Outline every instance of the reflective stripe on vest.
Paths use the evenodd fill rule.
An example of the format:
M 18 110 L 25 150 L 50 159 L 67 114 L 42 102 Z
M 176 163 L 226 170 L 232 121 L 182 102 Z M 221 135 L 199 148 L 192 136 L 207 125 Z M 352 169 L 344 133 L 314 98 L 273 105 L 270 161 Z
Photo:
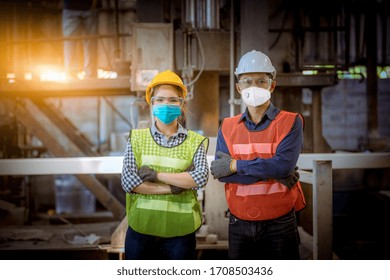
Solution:
M 229 210 L 237 217 L 244 220 L 266 220 L 279 217 L 289 212 L 293 207 L 297 211 L 305 207 L 305 201 L 299 181 L 291 190 L 285 186 L 270 178 L 269 180 L 247 185 L 232 183 L 225 183 L 225 191 Z M 249 131 L 246 127 L 243 121 L 239 121 L 241 116 L 240 115 L 230 118 L 225 119 L 222 125 L 222 133 L 230 153 L 232 157 L 238 160 L 251 160 L 258 157 L 266 159 L 275 156 L 277 147 L 280 143 L 290 131 L 295 121 L 297 114 L 290 113 L 285 111 L 280 111 L 279 113 L 266 129 L 261 131 Z
M 187 190 L 177 195 L 169 194 L 158 195 L 156 194 L 126 194 L 126 208 L 128 223 L 131 228 L 136 231 L 145 234 L 163 237 L 168 237 L 181 236 L 192 233 L 200 227 L 202 222 L 202 213 L 197 198 L 197 192 L 194 190 Z M 188 131 L 188 135 L 182 144 L 175 147 L 162 147 L 155 142 L 150 132 L 150 129 L 137 129 L 131 131 L 130 139 L 137 166 L 147 165 L 157 171 L 171 173 L 184 172 L 192 163 L 193 157 L 201 144 L 204 143 L 206 150 L 208 146 L 208 139 L 192 131 Z
M 154 200 L 142 198 L 138 198 L 137 204 L 137 208 L 140 209 L 163 211 L 182 213 L 192 213 L 192 207 L 191 203 L 182 203 L 174 202 L 167 200 Z
M 142 165 L 152 166 L 158 166 L 162 168 L 171 168 L 185 170 L 187 165 L 188 168 L 188 166 L 190 161 L 185 159 L 171 158 L 172 157 L 161 156 L 145 155 L 141 155 Z
M 282 185 L 278 183 L 264 184 L 266 183 L 255 183 L 257 184 L 245 185 L 238 185 L 237 188 L 236 195 L 239 196 L 263 195 L 271 194 L 276 193 L 284 193 L 286 188 Z
M 234 144 L 233 146 L 233 150 L 235 154 L 245 155 L 249 155 L 254 153 L 261 154 L 271 154 L 271 153 L 275 154 L 276 152 L 277 146 L 272 143 L 249 143 L 247 144 Z

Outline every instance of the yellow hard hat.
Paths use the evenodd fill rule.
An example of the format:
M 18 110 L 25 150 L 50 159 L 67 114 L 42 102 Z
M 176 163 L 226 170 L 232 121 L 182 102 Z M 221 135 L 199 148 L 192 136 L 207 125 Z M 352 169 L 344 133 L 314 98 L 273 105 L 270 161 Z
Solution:
M 183 93 L 183 97 L 186 97 L 187 92 L 187 88 L 186 87 L 183 83 L 180 77 L 175 73 L 169 70 L 168 70 L 161 72 L 154 77 L 151 82 L 146 89 L 146 93 L 145 98 L 147 103 L 150 104 L 152 90 L 155 86 L 164 84 L 177 86 L 181 89 Z

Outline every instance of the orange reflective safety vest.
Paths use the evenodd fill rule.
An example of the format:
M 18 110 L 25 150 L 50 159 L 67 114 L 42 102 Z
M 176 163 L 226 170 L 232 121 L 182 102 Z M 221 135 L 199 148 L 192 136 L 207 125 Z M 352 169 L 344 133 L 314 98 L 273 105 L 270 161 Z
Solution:
M 298 211 L 304 208 L 306 204 L 302 189 L 299 182 L 291 189 L 273 179 L 269 179 L 265 181 L 260 181 L 253 184 L 245 185 L 237 183 L 225 183 L 225 189 L 226 199 L 230 212 L 240 219 L 253 221 L 274 219 L 283 215 L 294 209 Z M 237 160 L 251 160 L 259 157 L 265 159 L 273 157 L 276 153 L 277 147 L 290 131 L 295 121 L 297 114 L 284 111 L 280 111 L 279 113 L 266 129 L 262 131 L 252 131 L 248 130 L 243 121 L 239 121 L 241 115 L 225 119 L 221 128 L 223 136 L 232 157 Z

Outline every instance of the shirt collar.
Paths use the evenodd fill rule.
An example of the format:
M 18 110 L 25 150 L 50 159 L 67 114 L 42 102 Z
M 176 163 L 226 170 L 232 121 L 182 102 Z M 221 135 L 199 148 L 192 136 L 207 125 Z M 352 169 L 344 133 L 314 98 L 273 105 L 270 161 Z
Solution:
M 270 105 L 266 111 L 263 117 L 263 118 L 266 117 L 271 120 L 274 120 L 276 116 L 279 111 L 271 102 Z M 248 108 L 246 108 L 244 113 L 243 113 L 239 119 L 239 123 L 241 121 L 250 120 L 249 115 Z
M 174 136 L 181 134 L 187 135 L 188 133 L 187 129 L 183 127 L 179 122 L 178 125 L 178 129 L 177 133 L 174 134 Z M 154 137 L 155 134 L 164 135 L 164 134 L 159 131 L 155 124 L 155 122 L 153 122 L 150 129 L 151 129 L 151 133 Z

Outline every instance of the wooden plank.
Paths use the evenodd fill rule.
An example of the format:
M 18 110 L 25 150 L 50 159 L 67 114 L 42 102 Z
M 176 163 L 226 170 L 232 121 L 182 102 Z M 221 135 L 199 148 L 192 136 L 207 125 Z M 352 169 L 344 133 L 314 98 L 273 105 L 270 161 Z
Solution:
M 52 135 L 50 132 L 45 129 L 25 107 L 18 104 L 16 104 L 16 110 L 15 115 L 20 123 L 21 123 L 32 132 L 35 136 L 39 138 L 42 142 L 53 155 L 59 157 L 72 157 L 73 155 L 66 151 Z M 125 209 L 123 205 L 108 191 L 106 187 L 99 182 L 93 175 L 79 175 L 77 177 L 84 186 L 88 188 L 95 196 L 98 201 L 109 210 L 111 211 L 116 219 L 122 219 L 125 214 Z M 5 103 L 10 111 L 11 106 L 9 100 L 5 100 Z
M 125 215 L 125 207 L 108 191 L 106 187 L 99 182 L 93 175 L 75 175 L 79 181 L 91 191 L 95 196 L 98 201 L 105 207 L 112 212 L 115 219 L 121 220 Z
M 37 120 L 36 122 L 35 116 L 28 111 L 20 102 L 15 102 L 7 98 L 2 98 L 1 100 L 4 105 L 9 112 L 14 114 L 18 120 L 18 122 L 22 124 L 29 132 L 37 137 L 44 143 L 46 147 L 50 147 L 50 152 L 54 155 L 61 157 L 65 157 L 69 154 L 63 149 L 58 141 L 54 138 L 52 136 L 44 127 L 43 128 Z
M 124 247 L 124 243 L 127 230 L 128 226 L 127 217 L 126 215 L 122 220 L 118 227 L 116 229 L 111 236 L 111 247 L 114 248 L 122 248 Z
M 226 240 L 219 240 L 215 243 L 207 243 L 197 242 L 196 247 L 197 250 L 228 250 L 228 241 Z
M 10 203 L 6 201 L 0 199 L 0 209 L 9 210 L 16 208 L 16 205 L 12 203 Z
M 46 115 L 51 122 L 60 130 L 64 133 L 71 142 L 76 146 L 87 156 L 99 156 L 100 154 L 92 149 L 93 145 L 91 141 L 84 136 L 78 129 L 78 128 L 71 123 L 60 111 L 54 110 L 52 106 L 48 105 L 43 98 L 32 98 L 31 100 L 39 109 L 42 113 Z

